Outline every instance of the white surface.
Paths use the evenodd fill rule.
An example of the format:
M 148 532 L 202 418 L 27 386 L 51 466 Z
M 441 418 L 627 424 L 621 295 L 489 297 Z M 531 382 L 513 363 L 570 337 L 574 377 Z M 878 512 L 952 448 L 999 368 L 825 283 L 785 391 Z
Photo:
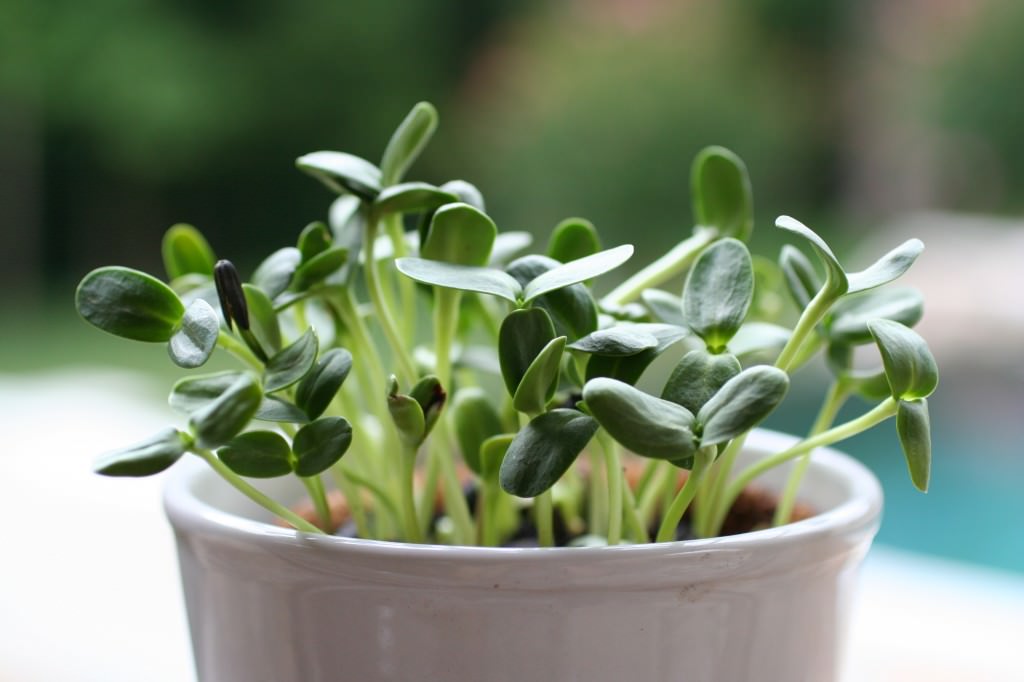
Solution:
M 0 554 L 0 679 L 4 682 L 117 682 L 122 681 L 181 682 L 193 679 L 185 619 L 171 534 L 160 507 L 160 478 L 123 480 L 93 476 L 89 466 L 97 453 L 141 438 L 175 419 L 161 402 L 165 389 L 112 373 L 82 372 L 38 377 L 0 377 L 0 403 L 6 447 L 0 450 L 0 510 L 6 522 Z M 1024 628 L 1024 578 L 885 550 L 875 550 L 866 564 L 850 638 L 847 682 L 1013 682 L 1024 680 L 1024 663 L 1020 643 Z

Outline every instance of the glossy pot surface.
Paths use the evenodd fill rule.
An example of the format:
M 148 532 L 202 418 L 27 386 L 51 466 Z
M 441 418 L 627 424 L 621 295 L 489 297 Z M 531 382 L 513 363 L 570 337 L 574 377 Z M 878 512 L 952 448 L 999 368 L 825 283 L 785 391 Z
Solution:
M 647 545 L 594 548 L 507 549 L 418 545 L 302 535 L 266 523 L 268 516 L 198 462 L 178 465 L 169 478 L 164 501 L 176 536 L 198 674 L 201 682 L 427 681 L 432 682 L 611 682 L 746 681 L 827 682 L 837 675 L 856 571 L 877 529 L 882 503 L 880 485 L 858 461 L 823 448 L 810 465 L 800 499 L 820 511 L 816 516 L 784 527 L 721 538 Z M 784 435 L 761 431 L 751 436 L 744 455 L 748 460 L 779 451 L 793 441 Z M 786 468 L 767 473 L 759 482 L 771 488 L 782 487 Z M 272 481 L 263 487 L 288 499 L 284 481 Z

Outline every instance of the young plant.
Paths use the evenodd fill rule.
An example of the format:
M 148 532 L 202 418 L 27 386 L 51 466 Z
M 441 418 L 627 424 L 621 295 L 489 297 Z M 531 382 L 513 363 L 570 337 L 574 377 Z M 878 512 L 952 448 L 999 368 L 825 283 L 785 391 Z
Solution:
M 168 282 L 126 267 L 102 267 L 84 276 L 75 295 L 81 317 L 109 334 L 166 345 L 171 361 L 188 370 L 200 368 L 218 351 L 238 358 L 238 370 L 188 375 L 173 385 L 169 401 L 188 423 L 102 457 L 96 471 L 111 476 L 147 476 L 163 471 L 188 453 L 204 460 L 230 484 L 298 531 L 335 532 L 329 486 L 344 494 L 352 533 L 364 538 L 496 546 L 528 537 L 541 545 L 615 543 L 676 540 L 690 507 L 689 534 L 707 537 L 718 534 L 736 497 L 766 469 L 798 459 L 775 511 L 775 523 L 788 522 L 811 453 L 894 417 L 913 484 L 924 491 L 929 483 L 930 449 L 927 398 L 937 386 L 937 367 L 924 341 L 909 328 L 922 316 L 922 298 L 910 288 L 880 288 L 905 273 L 924 247 L 908 240 L 863 271 L 848 273 L 817 234 L 790 217 L 775 224 L 814 251 L 818 267 L 792 244 L 783 248 L 777 265 L 752 258 L 745 244 L 754 221 L 746 166 L 730 151 L 712 146 L 696 156 L 691 185 L 696 224 L 690 237 L 598 300 L 593 283 L 631 258 L 629 244 L 604 249 L 596 228 L 584 219 L 570 218 L 554 228 L 544 253 L 516 256 L 531 243 L 527 233 L 499 232 L 475 186 L 459 179 L 436 186 L 403 179 L 438 125 L 433 106 L 417 104 L 391 137 L 379 165 L 342 152 L 315 152 L 298 158 L 297 166 L 336 193 L 326 221 L 307 224 L 293 245 L 272 252 L 244 281 L 231 261 L 219 260 L 200 232 L 180 224 L 166 232 L 162 252 Z M 734 472 L 745 439 L 786 397 L 791 374 L 822 350 L 834 378 L 809 436 L 792 447 Z M 308 518 L 293 511 L 296 500 L 274 501 L 249 480 L 291 475 L 303 483 L 316 514 Z M 677 360 L 655 396 L 635 386 L 655 360 L 673 352 Z M 855 394 L 876 403 L 859 417 L 834 426 L 840 407 Z M 869 372 L 854 367 L 854 348 L 876 346 L 882 366 Z M 782 295 L 796 303 L 796 322 L 791 328 L 780 324 Z M 622 471 L 625 459 L 647 459 L 635 483 Z M 660 289 L 686 273 L 684 286 L 673 291 Z

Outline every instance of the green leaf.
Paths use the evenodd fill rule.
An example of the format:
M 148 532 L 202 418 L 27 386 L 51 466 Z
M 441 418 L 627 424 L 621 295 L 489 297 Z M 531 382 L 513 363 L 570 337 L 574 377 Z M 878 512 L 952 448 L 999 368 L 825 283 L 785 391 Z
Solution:
M 276 396 L 264 396 L 256 413 L 253 418 L 257 420 L 274 422 L 295 423 L 303 424 L 309 421 L 308 415 L 301 409 L 292 403 Z
M 300 338 L 271 357 L 266 366 L 263 379 L 265 392 L 270 393 L 280 390 L 296 383 L 309 373 L 316 361 L 318 349 L 318 342 L 314 329 L 308 329 Z
M 422 410 L 424 417 L 424 438 L 431 432 L 447 400 L 447 395 L 437 376 L 427 375 L 418 380 L 408 394 L 416 400 Z
M 631 356 L 658 345 L 658 339 L 650 333 L 637 330 L 633 325 L 621 325 L 595 331 L 569 345 L 568 349 L 608 356 Z
M 781 216 L 776 219 L 776 226 L 780 228 L 798 235 L 807 240 L 818 256 L 826 271 L 826 280 L 823 286 L 829 299 L 835 299 L 846 293 L 849 287 L 847 276 L 830 248 L 822 238 L 802 223 L 788 216 Z
M 471 471 L 479 476 L 483 475 L 481 448 L 485 441 L 503 432 L 500 416 L 497 412 L 484 390 L 475 386 L 460 388 L 454 396 L 451 408 L 453 429 L 464 461 Z
M 696 225 L 716 229 L 719 235 L 733 237 L 745 241 L 749 239 L 753 226 L 753 204 L 751 184 L 745 164 L 735 153 L 723 147 L 711 146 L 700 151 L 694 161 L 691 172 L 691 187 Z
M 350 351 L 340 348 L 333 348 L 322 353 L 314 368 L 302 378 L 296 390 L 295 396 L 296 404 L 312 419 L 319 417 L 328 407 L 347 377 L 352 367 L 353 359 Z
M 264 394 L 256 377 L 246 372 L 241 374 L 217 397 L 190 414 L 190 424 L 200 446 L 207 448 L 222 445 L 243 430 L 255 414 L 261 403 Z
M 129 447 L 110 452 L 99 457 L 94 466 L 94 472 L 108 476 L 117 476 L 140 477 L 159 473 L 174 464 L 191 446 L 191 437 L 173 428 L 167 428 L 149 438 Z
M 772 366 L 758 365 L 744 370 L 725 383 L 718 392 L 707 401 L 696 415 L 702 429 L 700 443 L 702 447 L 725 442 L 750 430 L 771 413 L 783 399 L 788 389 L 789 382 L 786 372 Z
M 524 301 L 528 302 L 540 296 L 564 287 L 594 278 L 618 267 L 628 260 L 633 255 L 633 246 L 627 244 L 600 252 L 563 264 L 537 277 L 526 286 L 524 292 Z
M 285 439 L 277 433 L 269 431 L 252 431 L 235 436 L 224 446 L 217 451 L 219 457 L 229 469 L 240 475 L 255 478 L 271 478 L 285 475 L 293 472 L 291 448 Z
M 295 459 L 294 470 L 297 475 L 305 477 L 313 476 L 321 473 L 340 460 L 350 446 L 352 438 L 352 427 L 345 418 L 333 417 L 322 417 L 302 427 L 296 434 L 293 440 L 292 447 Z
M 657 289 L 647 289 L 640 294 L 644 304 L 659 321 L 678 326 L 686 326 L 682 311 L 682 302 L 680 297 L 668 292 Z
M 276 298 L 287 289 L 295 271 L 302 259 L 302 253 L 296 247 L 286 247 L 274 252 L 263 261 L 256 269 L 251 278 L 252 283 L 264 291 L 271 300 Z
M 282 348 L 282 340 L 279 321 L 273 304 L 267 294 L 256 285 L 245 283 L 242 287 L 248 311 L 251 328 L 262 348 L 271 354 L 277 353 Z
M 420 255 L 427 259 L 461 265 L 482 267 L 488 263 L 492 248 L 497 234 L 497 228 L 489 217 L 478 209 L 462 202 L 443 206 L 434 213 L 425 241 L 421 244 Z
M 798 249 L 791 245 L 787 244 L 782 247 L 780 254 L 780 267 L 783 273 L 787 288 L 799 311 L 804 310 L 823 285 L 809 259 Z
M 489 438 L 480 445 L 479 452 L 479 461 L 481 470 L 479 474 L 483 481 L 490 483 L 498 481 L 500 474 L 500 468 L 505 457 L 508 449 L 515 437 L 515 434 L 500 434 Z
M 864 371 L 844 372 L 839 375 L 839 379 L 843 382 L 848 390 L 870 401 L 879 401 L 891 396 L 891 391 L 884 370 Z
M 938 385 L 938 369 L 934 358 L 924 339 L 911 329 L 895 321 L 879 319 L 868 322 L 868 327 L 880 351 L 893 398 L 909 401 L 928 397 Z
M 330 248 L 333 239 L 331 233 L 326 224 L 321 221 L 316 221 L 307 225 L 300 234 L 297 245 L 301 255 L 301 262 L 307 262 L 314 257 Z
M 564 335 L 571 339 L 577 339 L 597 329 L 598 323 L 598 315 L 597 304 L 587 287 L 582 284 L 575 284 L 551 292 L 534 300 L 532 306 L 544 308 L 553 319 L 557 335 Z M 559 262 L 549 257 L 532 254 L 517 259 L 508 265 L 506 272 L 517 280 L 523 286 L 544 273 L 559 266 Z
M 348 249 L 344 247 L 333 247 L 316 255 L 300 265 L 294 272 L 289 287 L 294 291 L 304 291 L 323 280 L 346 265 L 348 261 Z
M 466 181 L 457 179 L 446 182 L 440 186 L 441 190 L 456 195 L 460 201 L 469 205 L 481 211 L 486 211 L 484 199 L 478 188 L 472 184 Z
M 742 360 L 746 358 L 754 358 L 763 353 L 771 353 L 775 356 L 781 350 L 789 339 L 791 333 L 789 329 L 775 324 L 760 322 L 748 322 L 741 327 L 729 342 L 728 351 Z
M 601 244 L 597 232 L 592 223 L 582 218 L 569 218 L 558 224 L 553 231 L 548 242 L 547 255 L 557 261 L 564 263 L 598 253 L 601 249 Z
M 649 365 L 664 352 L 689 334 L 687 329 L 673 325 L 657 323 L 639 323 L 631 326 L 638 332 L 649 334 L 658 340 L 658 345 L 631 356 L 618 356 L 592 355 L 586 367 L 586 379 L 601 377 L 614 378 L 629 384 L 635 384 Z
M 849 288 L 848 293 L 853 293 L 870 289 L 886 284 L 900 277 L 907 271 L 924 249 L 924 243 L 917 239 L 911 239 L 886 254 L 865 270 L 855 273 L 848 274 Z
M 702 349 L 697 349 L 686 354 L 676 366 L 665 385 L 661 397 L 684 407 L 692 413 L 697 413 L 712 396 L 719 391 L 724 384 L 741 372 L 741 365 L 737 358 L 730 354 L 712 354 Z
M 112 266 L 96 269 L 86 275 L 77 287 L 75 301 L 78 312 L 87 322 L 108 333 L 134 340 L 150 342 L 167 342 L 176 330 L 185 312 L 184 306 L 172 289 L 159 280 L 145 273 L 128 268 Z
M 339 193 L 351 193 L 366 201 L 373 201 L 381 189 L 381 171 L 375 166 L 364 159 L 343 152 L 327 151 L 319 151 L 300 156 L 295 165 L 301 170 L 318 179 L 329 188 Z
M 548 403 L 553 397 L 557 387 L 562 357 L 567 337 L 561 336 L 550 341 L 540 352 L 525 372 L 513 396 L 513 406 L 516 410 L 529 414 L 535 414 L 543 411 Z
M 196 299 L 186 310 L 178 329 L 169 340 L 168 347 L 169 354 L 173 362 L 182 368 L 195 368 L 204 365 L 215 350 L 220 328 L 220 316 L 204 299 Z
M 212 249 L 201 233 L 191 225 L 183 224 L 176 224 L 167 230 L 162 241 L 162 256 L 165 269 L 170 281 L 189 274 L 197 274 L 209 277 L 213 275 L 213 267 L 216 260 Z
M 403 274 L 419 282 L 436 286 L 497 296 L 513 303 L 517 302 L 522 293 L 522 288 L 516 280 L 504 272 L 491 268 L 459 265 L 418 258 L 406 257 L 395 260 L 395 267 Z
M 555 337 L 555 330 L 549 315 L 541 308 L 529 308 L 512 311 L 504 320 L 499 330 L 498 355 L 504 381 L 510 395 L 514 396 L 527 370 L 540 353 Z
M 494 267 L 501 266 L 507 262 L 517 254 L 529 246 L 533 240 L 532 233 L 521 231 L 500 232 L 496 237 L 488 264 Z
M 693 431 L 695 419 L 691 412 L 678 404 L 651 396 L 623 382 L 607 378 L 596 378 L 587 382 L 583 389 L 583 397 L 588 410 L 614 439 L 628 449 L 642 456 L 673 461 L 684 461 L 693 455 L 697 447 L 697 440 Z
M 691 329 L 704 340 L 710 350 L 721 351 L 743 323 L 753 297 L 753 268 L 749 251 L 741 241 L 731 238 L 726 238 L 718 241 L 703 251 L 692 268 L 687 278 L 682 300 L 684 318 Z
M 931 463 L 931 449 L 930 422 L 927 402 L 925 398 L 908 401 L 900 400 L 897 406 L 896 422 L 897 432 L 906 461 L 911 479 L 915 487 L 922 492 L 927 492 L 929 486 Z
M 840 299 L 833 307 L 825 326 L 827 339 L 833 343 L 858 345 L 872 342 L 872 337 L 868 329 L 868 321 L 879 318 L 896 321 L 908 327 L 917 323 L 922 318 L 924 301 L 922 295 L 916 290 L 908 288 L 889 288 L 869 291 Z
M 438 115 L 434 106 L 427 102 L 418 102 L 410 111 L 391 137 L 382 157 L 381 166 L 381 182 L 384 187 L 398 183 L 420 154 L 432 136 L 437 127 Z
M 379 217 L 395 213 L 415 213 L 434 210 L 446 204 L 459 202 L 459 198 L 451 193 L 445 192 L 434 186 L 424 182 L 408 182 L 391 186 L 381 191 L 374 203 L 374 211 Z
M 569 468 L 597 431 L 598 425 L 596 420 L 575 410 L 567 409 L 556 409 L 533 418 L 514 438 L 508 447 L 500 467 L 499 479 L 502 489 L 511 494 L 524 498 L 535 497 L 552 487 Z
M 208 374 L 188 376 L 177 381 L 173 386 L 168 401 L 171 408 L 185 414 L 189 414 L 200 409 L 216 399 L 244 375 L 240 371 L 224 371 Z
M 387 407 L 394 426 L 399 437 L 406 445 L 417 447 L 422 443 L 426 436 L 425 418 L 423 409 L 416 399 L 408 395 L 400 393 L 396 377 L 392 374 L 387 398 Z

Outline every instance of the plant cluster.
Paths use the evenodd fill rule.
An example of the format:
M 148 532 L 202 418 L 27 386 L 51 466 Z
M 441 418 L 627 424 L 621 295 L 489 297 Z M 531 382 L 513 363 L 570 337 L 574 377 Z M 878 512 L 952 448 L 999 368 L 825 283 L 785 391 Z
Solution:
M 838 442 L 893 417 L 914 486 L 926 490 L 931 462 L 927 398 L 937 385 L 937 367 L 924 341 L 910 328 L 922 315 L 922 298 L 912 288 L 881 288 L 906 272 L 924 246 L 908 240 L 860 272 L 846 272 L 821 237 L 793 218 L 780 217 L 775 224 L 813 252 L 818 266 L 795 245 L 784 246 L 777 262 L 752 257 L 745 244 L 753 225 L 751 189 L 745 165 L 720 146 L 704 149 L 693 163 L 691 185 L 696 224 L 690 236 L 600 299 L 591 288 L 595 279 L 623 265 L 634 252 L 629 244 L 603 250 L 598 233 L 586 219 L 568 219 L 553 229 L 543 254 L 517 255 L 532 242 L 527 233 L 498 231 L 477 188 L 461 179 L 438 185 L 402 180 L 438 125 L 434 107 L 421 102 L 391 136 L 379 166 L 346 153 L 322 151 L 301 156 L 296 165 L 338 194 L 326 222 L 311 222 L 292 245 L 271 253 L 244 282 L 231 262 L 217 259 L 204 237 L 190 225 L 174 225 L 162 241 L 168 283 L 132 268 L 102 267 L 85 276 L 76 292 L 80 316 L 106 332 L 138 341 L 166 343 L 172 362 L 189 369 L 203 366 L 219 347 L 243 365 L 235 371 L 187 375 L 172 387 L 169 404 L 188 417 L 187 429 L 172 428 L 99 459 L 97 472 L 117 477 L 157 474 L 188 453 L 201 458 L 240 491 L 303 532 L 332 531 L 327 486 L 343 492 L 358 537 L 501 546 L 528 517 L 539 545 L 554 545 L 556 520 L 580 543 L 671 541 L 692 502 L 691 533 L 714 537 L 739 493 L 764 470 L 799 459 L 776 509 L 776 524 L 789 520 L 803 471 L 815 448 Z M 791 374 L 822 351 L 833 377 L 810 435 L 784 451 L 737 470 L 737 457 L 749 432 L 781 403 Z M 296 475 L 308 491 L 320 522 L 314 525 L 247 479 Z M 635 387 L 642 374 L 672 348 L 678 358 L 656 396 Z M 842 404 L 857 394 L 875 405 L 849 422 L 833 424 Z M 874 344 L 882 366 L 866 372 L 853 364 L 856 347 Z M 629 483 L 622 461 L 635 455 L 645 459 L 639 478 Z M 782 326 L 786 298 L 796 304 L 795 326 Z M 685 275 L 681 293 L 660 288 Z

